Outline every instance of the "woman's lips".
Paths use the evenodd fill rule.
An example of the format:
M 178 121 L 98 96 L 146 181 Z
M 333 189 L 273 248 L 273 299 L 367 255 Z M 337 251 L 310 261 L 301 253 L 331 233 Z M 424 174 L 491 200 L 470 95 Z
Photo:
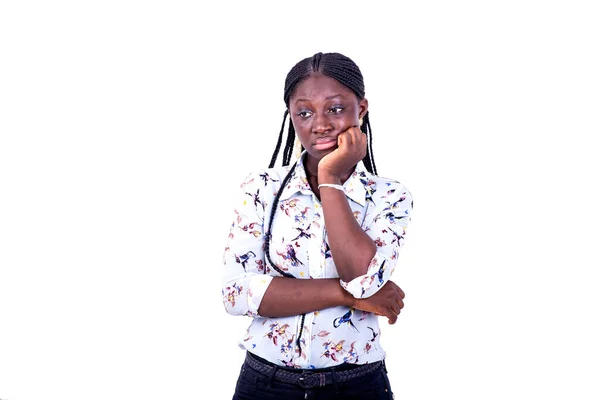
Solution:
M 337 138 L 329 137 L 325 138 L 321 138 L 317 139 L 313 142 L 313 147 L 317 150 L 326 150 L 331 148 L 337 145 Z

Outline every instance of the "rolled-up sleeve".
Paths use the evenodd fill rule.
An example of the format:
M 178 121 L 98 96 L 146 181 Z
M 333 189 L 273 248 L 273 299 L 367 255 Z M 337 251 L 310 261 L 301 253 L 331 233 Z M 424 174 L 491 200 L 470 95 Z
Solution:
M 411 194 L 404 186 L 400 186 L 393 195 L 383 201 L 380 208 L 366 230 L 367 234 L 373 239 L 377 247 L 376 253 L 372 259 L 365 274 L 357 277 L 348 282 L 341 280 L 341 286 L 356 298 L 367 298 L 376 293 L 389 279 L 397 264 L 399 251 L 404 243 L 407 227 L 411 219 L 411 214 L 413 206 L 413 202 Z
M 264 227 L 265 203 L 263 197 L 265 186 L 260 184 L 260 178 L 258 174 L 250 174 L 240 186 L 239 199 L 235 207 L 233 218 L 223 257 L 222 292 L 224 307 L 229 314 L 253 316 L 258 315 L 258 310 L 263 297 L 273 277 L 265 274 L 265 260 L 263 247 L 264 239 Z

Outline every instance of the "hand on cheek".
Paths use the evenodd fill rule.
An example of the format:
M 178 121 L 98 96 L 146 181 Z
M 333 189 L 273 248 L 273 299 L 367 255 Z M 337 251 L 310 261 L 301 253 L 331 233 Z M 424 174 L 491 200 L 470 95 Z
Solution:
M 321 159 L 319 163 L 319 175 L 323 174 L 337 178 L 340 178 L 366 156 L 367 144 L 366 136 L 358 127 L 353 126 L 340 134 L 337 139 L 338 148 L 333 151 Z

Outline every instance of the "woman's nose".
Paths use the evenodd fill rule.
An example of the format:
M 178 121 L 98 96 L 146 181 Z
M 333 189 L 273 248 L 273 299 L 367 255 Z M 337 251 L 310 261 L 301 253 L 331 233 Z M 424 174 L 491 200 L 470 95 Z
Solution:
M 313 119 L 312 132 L 318 134 L 322 134 L 327 132 L 333 129 L 333 126 L 327 115 L 324 113 L 316 113 Z

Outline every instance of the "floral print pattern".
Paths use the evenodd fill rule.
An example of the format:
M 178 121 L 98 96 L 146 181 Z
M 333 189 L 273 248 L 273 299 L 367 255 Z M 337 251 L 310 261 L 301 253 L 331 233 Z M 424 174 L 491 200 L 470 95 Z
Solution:
M 300 344 L 302 351 L 298 351 L 296 340 L 299 334 L 301 316 L 269 318 L 258 315 L 260 303 L 273 277 L 281 275 L 271 268 L 265 257 L 265 232 L 268 226 L 274 199 L 290 167 L 279 167 L 260 171 L 249 175 L 240 186 L 239 202 L 236 206 L 223 257 L 223 275 L 222 296 L 226 311 L 233 315 L 245 315 L 253 318 L 246 333 L 240 340 L 240 347 L 280 365 L 301 368 L 326 368 L 345 362 L 362 364 L 383 359 L 385 354 L 380 344 L 380 331 L 378 317 L 371 313 L 344 307 L 335 307 L 306 314 Z M 398 251 L 403 245 L 412 209 L 412 198 L 410 193 L 400 182 L 370 174 L 361 162 L 343 186 L 355 218 L 376 244 L 377 250 L 365 274 L 348 282 L 340 280 L 341 286 L 355 297 L 362 298 L 373 295 L 391 277 L 398 260 Z M 270 256 L 278 268 L 301 279 L 339 278 L 329 247 L 322 206 L 310 188 L 302 162 L 305 152 L 296 166 L 290 181 L 283 190 L 275 214 L 270 245 Z

